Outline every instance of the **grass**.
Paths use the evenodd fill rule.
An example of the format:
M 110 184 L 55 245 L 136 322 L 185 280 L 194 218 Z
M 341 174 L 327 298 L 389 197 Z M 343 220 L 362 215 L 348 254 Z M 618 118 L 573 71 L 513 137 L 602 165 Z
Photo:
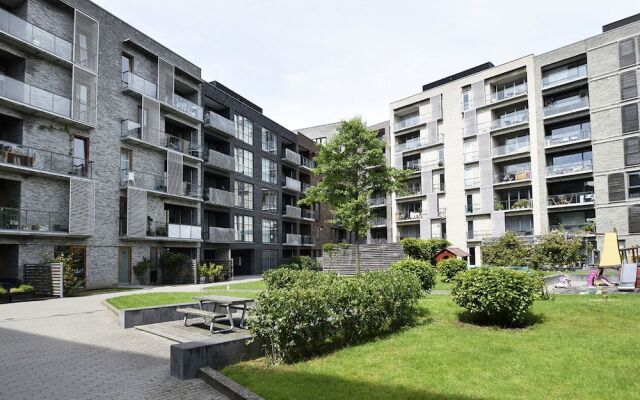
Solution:
M 234 283 L 230 283 L 227 285 L 214 285 L 205 287 L 205 290 L 213 290 L 226 289 L 227 286 L 229 286 L 230 290 L 265 290 L 266 286 L 263 280 L 256 281 L 244 282 Z
M 453 303 L 449 295 L 432 295 L 420 302 L 430 312 L 425 321 L 417 326 L 370 343 L 341 350 L 326 356 L 295 364 L 266 367 L 264 358 L 224 368 L 226 375 L 268 399 L 421 399 L 459 400 L 474 399 L 578 399 L 635 398 L 640 390 L 640 338 L 637 331 L 640 326 L 640 296 L 626 295 L 611 296 L 607 302 L 596 296 L 557 296 L 555 300 L 535 302 L 534 313 L 542 318 L 542 322 L 524 329 L 503 329 L 463 324 L 457 319 L 461 309 Z
M 437 274 L 436 277 L 436 283 L 434 287 L 433 286 L 433 290 L 451 290 L 452 284 L 453 283 L 447 282 L 443 282 L 442 278 L 443 278 L 441 274 Z
M 72 297 L 78 297 L 94 295 L 101 294 L 113 293 L 130 291 L 140 289 L 134 287 L 130 288 L 122 287 L 114 287 L 110 288 L 90 289 L 84 289 L 77 291 L 79 292 L 74 293 Z

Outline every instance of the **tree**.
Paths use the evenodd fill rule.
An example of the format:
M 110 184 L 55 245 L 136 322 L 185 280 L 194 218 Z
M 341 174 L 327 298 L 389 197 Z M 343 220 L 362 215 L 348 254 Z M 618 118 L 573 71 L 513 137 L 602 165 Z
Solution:
M 497 267 L 506 267 L 527 265 L 531 252 L 531 247 L 525 243 L 512 232 L 507 232 L 500 238 L 494 241 L 481 245 L 482 260 L 485 265 Z
M 573 238 L 568 238 L 566 234 L 558 231 L 554 231 L 547 234 L 543 235 L 533 248 L 531 259 L 531 263 L 536 269 L 545 266 L 550 266 L 555 269 L 560 268 L 569 268 L 577 264 L 582 260 L 584 253 L 583 240 L 577 237 Z
M 310 188 L 300 203 L 308 205 L 315 203 L 327 203 L 333 214 L 330 223 L 341 225 L 355 236 L 356 256 L 356 273 L 360 272 L 359 247 L 359 239 L 367 235 L 369 223 L 373 216 L 369 207 L 368 201 L 372 194 L 383 195 L 402 190 L 401 182 L 407 175 L 406 171 L 389 167 L 386 162 L 384 152 L 385 143 L 377 138 L 376 134 L 368 129 L 360 118 L 356 117 L 341 123 L 335 136 L 325 145 L 321 147 L 315 159 L 317 166 L 313 172 L 322 177 L 316 186 Z
M 417 259 L 427 261 L 433 265 L 437 264 L 435 258 L 440 251 L 451 245 L 446 239 L 429 239 L 409 238 L 405 238 L 400 241 L 407 256 Z

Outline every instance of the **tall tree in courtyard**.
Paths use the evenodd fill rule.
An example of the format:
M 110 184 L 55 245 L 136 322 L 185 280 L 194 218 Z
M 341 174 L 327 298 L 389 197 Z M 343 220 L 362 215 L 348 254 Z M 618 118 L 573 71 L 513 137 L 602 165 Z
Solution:
M 368 201 L 372 194 L 384 196 L 392 192 L 403 190 L 402 181 L 408 172 L 387 166 L 384 153 L 385 143 L 376 137 L 375 133 L 369 130 L 360 118 L 356 117 L 341 123 L 335 136 L 325 145 L 321 147 L 315 159 L 317 165 L 314 172 L 322 177 L 317 185 L 309 189 L 301 203 L 310 205 L 315 202 L 328 204 L 333 216 L 329 222 L 341 225 L 348 231 L 354 234 L 356 242 L 356 273 L 360 273 L 359 240 L 367 235 L 369 222 L 373 216 Z

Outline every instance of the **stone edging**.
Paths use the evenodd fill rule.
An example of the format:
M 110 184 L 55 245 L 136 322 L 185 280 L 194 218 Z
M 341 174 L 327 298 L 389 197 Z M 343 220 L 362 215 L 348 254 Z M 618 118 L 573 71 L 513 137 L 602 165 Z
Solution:
M 229 378 L 220 372 L 210 367 L 204 367 L 199 369 L 199 377 L 219 392 L 233 400 L 265 400 L 260 396 L 259 396 L 248 389 Z

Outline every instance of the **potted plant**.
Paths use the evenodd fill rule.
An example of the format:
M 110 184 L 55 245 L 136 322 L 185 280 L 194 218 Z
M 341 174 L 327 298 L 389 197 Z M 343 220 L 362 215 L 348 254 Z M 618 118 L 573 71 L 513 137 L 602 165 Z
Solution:
M 35 297 L 35 294 L 33 286 L 26 284 L 21 284 L 19 287 L 10 289 L 11 301 L 24 301 L 32 299 Z
M 7 290 L 2 287 L 0 287 L 0 304 L 4 304 L 12 302 L 11 301 L 11 296 L 8 292 Z
M 582 227 L 582 230 L 588 233 L 592 233 L 595 232 L 595 225 L 591 223 L 588 223 Z
M 526 208 L 530 207 L 530 200 L 528 199 L 520 199 L 513 204 L 513 208 L 516 209 Z
M 494 206 L 494 210 L 496 211 L 500 211 L 504 210 L 504 208 L 503 204 L 499 201 L 496 200 Z

